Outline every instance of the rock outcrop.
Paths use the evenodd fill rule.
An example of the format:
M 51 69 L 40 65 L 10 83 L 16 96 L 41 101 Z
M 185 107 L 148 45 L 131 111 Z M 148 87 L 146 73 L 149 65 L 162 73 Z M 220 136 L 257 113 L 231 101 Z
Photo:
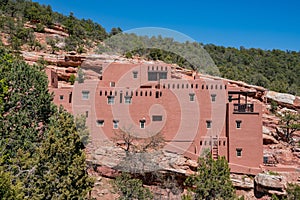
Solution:
M 285 178 L 285 177 L 278 175 L 274 175 L 259 173 L 261 174 L 256 175 L 254 180 L 255 182 L 255 189 L 256 191 L 261 193 L 268 194 L 285 195 L 286 193 L 286 188 L 287 182 Z
M 116 146 L 111 142 L 108 141 L 103 143 L 93 150 L 90 149 L 88 157 L 89 163 L 96 165 L 101 168 L 107 167 L 113 170 L 104 170 L 103 175 L 108 177 L 115 174 L 115 171 L 127 171 L 133 173 L 144 173 L 156 171 L 160 171 L 171 172 L 185 176 L 192 174 L 198 165 L 196 161 L 186 158 L 178 154 L 164 151 L 163 150 L 146 152 L 126 152 L 121 148 Z M 107 171 L 107 173 L 104 172 Z

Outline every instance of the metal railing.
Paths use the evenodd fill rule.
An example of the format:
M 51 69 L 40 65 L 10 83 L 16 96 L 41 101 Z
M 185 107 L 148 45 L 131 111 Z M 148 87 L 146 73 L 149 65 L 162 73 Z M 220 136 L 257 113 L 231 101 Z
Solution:
M 254 112 L 254 105 L 252 104 L 234 104 L 234 112 Z

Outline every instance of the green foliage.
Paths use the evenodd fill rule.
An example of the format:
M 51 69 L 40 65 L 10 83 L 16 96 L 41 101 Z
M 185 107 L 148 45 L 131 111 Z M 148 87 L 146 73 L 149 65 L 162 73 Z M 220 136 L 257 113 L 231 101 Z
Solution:
M 48 84 L 46 75 L 43 70 L 43 67 L 35 66 L 30 66 L 10 54 L 7 50 L 0 48 L 0 98 L 1 100 L 0 119 L 0 195 L 5 199 L 77 199 L 84 198 L 93 185 L 91 180 L 87 175 L 85 159 L 84 148 L 76 129 L 73 117 L 61 109 L 57 112 L 52 102 L 52 96 L 48 91 Z
M 271 106 L 270 110 L 272 113 L 276 113 L 278 106 L 277 102 L 273 100 L 271 100 L 270 106 Z
M 118 53 L 122 55 L 129 55 L 128 52 L 135 55 L 136 54 L 151 60 L 161 60 L 170 63 L 176 63 L 180 66 L 184 67 L 201 72 L 209 73 L 214 75 L 218 75 L 218 70 L 213 61 L 208 54 L 203 48 L 202 45 L 196 42 L 189 42 L 181 43 L 176 41 L 172 38 L 164 38 L 161 36 L 154 37 L 149 38 L 148 36 L 139 36 L 134 34 L 120 33 L 105 40 L 105 45 L 110 49 L 106 50 L 114 53 Z M 104 48 L 101 44 L 99 52 L 103 52 Z
M 6 200 L 22 200 L 23 198 L 23 194 L 21 191 L 21 185 L 19 181 L 17 184 L 13 184 L 12 181 L 12 177 L 9 172 L 4 172 L 4 170 L 0 169 L 0 195 L 1 199 Z
M 133 57 L 131 52 L 126 52 L 125 57 L 128 58 L 132 58 Z
M 77 53 L 81 54 L 86 52 L 86 50 L 85 50 L 83 45 L 80 45 L 76 50 Z
M 115 191 L 120 195 L 119 199 L 122 200 L 132 200 L 136 199 L 141 200 L 145 200 L 149 199 L 149 200 L 153 199 L 153 195 L 152 194 L 148 188 L 143 187 L 143 183 L 140 179 L 136 179 L 131 177 L 130 174 L 123 172 L 121 175 L 116 178 L 113 182 Z
M 280 200 L 280 199 L 277 195 L 273 194 L 272 193 L 271 200 Z
M 57 24 L 62 24 L 69 34 L 71 38 L 66 41 L 67 45 L 68 43 L 66 50 L 75 50 L 82 45 L 90 41 L 98 43 L 108 37 L 108 35 L 105 30 L 101 25 L 94 22 L 92 20 L 78 19 L 71 13 L 68 17 L 57 12 L 53 12 L 51 6 L 47 5 L 40 5 L 39 3 L 28 0 L 6 0 L 0 3 L 0 9 L 1 13 L 0 22 L 0 26 L 2 30 L 10 35 L 10 41 L 12 46 L 14 50 L 19 50 L 22 45 L 28 42 L 22 37 L 32 36 L 32 34 L 25 35 L 24 32 L 29 31 L 33 31 L 33 28 L 24 28 L 24 23 L 28 21 L 35 26 L 34 30 L 38 32 L 44 32 L 44 27 L 53 28 Z M 118 31 L 120 29 L 115 29 Z
M 67 81 L 71 83 L 72 86 L 75 82 L 76 78 L 74 74 L 71 74 L 69 80 Z
M 279 114 L 280 119 L 279 123 L 281 127 L 282 128 L 283 128 L 285 134 L 285 138 L 282 138 L 286 141 L 290 143 L 292 143 L 293 142 L 292 137 L 292 135 L 295 131 L 300 130 L 300 113 L 296 112 L 284 111 L 280 116 Z
M 271 90 L 282 92 L 287 92 L 293 94 L 300 95 L 300 82 L 298 77 L 300 69 L 300 52 L 291 51 L 271 50 L 253 49 L 255 48 L 246 49 L 241 47 L 240 50 L 230 47 L 216 46 L 212 44 L 204 45 L 205 49 L 210 55 L 219 69 L 222 77 L 234 80 L 241 80 L 251 84 L 262 86 Z
M 83 70 L 80 68 L 79 67 L 77 74 L 76 81 L 78 81 L 78 83 L 84 83 L 84 81 L 85 79 Z
M 59 111 L 54 114 L 50 119 L 49 127 L 46 132 L 46 137 L 39 149 L 38 160 L 35 174 L 36 182 L 35 180 L 36 187 L 34 196 L 41 197 L 45 199 L 75 199 L 84 198 L 93 185 L 93 181 L 88 176 L 86 170 L 85 155 L 83 149 L 84 147 L 81 141 L 72 116 L 60 107 Z
M 193 176 L 188 177 L 185 182 L 186 185 L 191 187 L 191 189 L 195 194 L 193 199 L 227 199 L 235 199 L 234 188 L 230 179 L 230 170 L 227 162 L 225 158 L 223 157 L 216 160 L 212 158 L 210 153 L 203 157 L 199 157 L 198 163 L 197 174 Z
M 116 35 L 120 33 L 122 33 L 122 29 L 120 27 L 114 28 L 116 27 L 112 28 L 110 32 L 110 36 Z
M 76 116 L 75 121 L 76 128 L 78 133 L 80 137 L 80 139 L 83 144 L 83 145 L 87 145 L 89 142 L 89 131 L 87 126 L 86 125 L 86 116 L 83 114 Z
M 278 176 L 280 174 L 278 172 L 270 171 L 268 171 L 269 176 L 270 175 L 274 175 Z
M 300 199 L 300 186 L 297 184 L 293 184 L 289 183 L 287 187 L 287 198 L 285 199 L 290 200 L 296 200 Z
M 51 46 L 52 51 L 52 55 L 53 54 L 60 49 L 56 46 L 56 45 L 58 41 L 58 39 L 54 39 L 54 38 L 47 37 L 46 40 L 47 44 Z

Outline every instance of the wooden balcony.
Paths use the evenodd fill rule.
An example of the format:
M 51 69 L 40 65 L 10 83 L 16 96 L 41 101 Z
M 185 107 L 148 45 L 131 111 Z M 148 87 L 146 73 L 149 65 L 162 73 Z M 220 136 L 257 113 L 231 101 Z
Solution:
M 234 112 L 245 113 L 253 113 L 254 111 L 254 105 L 252 104 L 234 104 Z

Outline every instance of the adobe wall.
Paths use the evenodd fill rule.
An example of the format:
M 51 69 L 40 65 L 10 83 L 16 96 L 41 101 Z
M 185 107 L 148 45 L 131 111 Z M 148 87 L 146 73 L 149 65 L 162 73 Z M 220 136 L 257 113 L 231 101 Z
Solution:
M 262 122 L 261 104 L 254 104 L 254 112 L 234 112 L 234 102 L 228 104 L 228 127 L 229 149 L 228 160 L 230 163 L 252 167 L 256 167 L 260 166 L 263 162 L 263 156 Z M 241 121 L 240 128 L 237 128 L 237 121 Z M 239 148 L 241 151 L 241 155 L 236 155 Z
M 67 87 L 65 88 L 49 88 L 49 92 L 52 93 L 53 91 L 54 97 L 53 102 L 58 106 L 62 105 L 68 112 L 73 113 L 72 104 L 72 94 L 73 88 L 71 87 Z

